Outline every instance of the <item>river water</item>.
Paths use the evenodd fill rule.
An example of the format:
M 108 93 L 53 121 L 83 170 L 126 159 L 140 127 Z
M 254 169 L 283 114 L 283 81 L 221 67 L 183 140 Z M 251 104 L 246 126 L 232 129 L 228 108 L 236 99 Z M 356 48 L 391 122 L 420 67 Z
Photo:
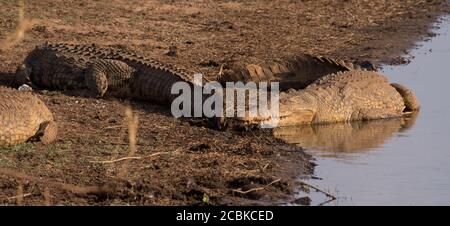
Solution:
M 425 42 L 418 43 L 417 48 L 411 51 L 413 58 L 409 64 L 397 66 L 384 66 L 382 72 L 387 75 L 391 82 L 395 82 L 405 85 L 413 90 L 418 97 L 421 104 L 420 113 L 407 118 L 354 123 L 290 128 L 283 128 L 275 131 L 275 135 L 289 142 L 304 147 L 316 158 L 315 179 L 302 179 L 307 183 L 323 190 L 337 197 L 334 201 L 326 203 L 326 205 L 450 205 L 450 43 L 450 18 L 444 18 L 437 25 L 435 32 L 437 36 Z M 317 205 L 327 201 L 327 197 L 321 193 L 311 191 L 312 204 Z

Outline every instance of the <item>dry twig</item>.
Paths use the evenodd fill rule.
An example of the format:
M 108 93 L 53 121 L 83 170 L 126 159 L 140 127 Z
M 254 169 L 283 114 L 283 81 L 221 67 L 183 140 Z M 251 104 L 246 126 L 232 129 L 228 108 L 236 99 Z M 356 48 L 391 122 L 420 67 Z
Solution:
M 322 190 L 312 185 L 308 184 L 304 182 L 301 182 L 302 185 L 315 189 L 317 192 L 321 192 L 322 193 L 328 197 L 332 199 L 330 201 L 334 200 L 338 199 L 337 198 L 329 193 Z
M 135 158 L 137 157 L 133 157 L 137 151 L 137 147 L 136 143 L 137 139 L 138 119 L 138 118 L 133 112 L 131 108 L 132 107 L 127 106 L 125 110 L 125 114 L 127 119 L 128 125 L 129 150 L 127 158 L 123 159 L 125 161 L 122 166 L 117 175 L 119 178 L 124 177 L 126 173 L 128 168 L 128 164 L 130 160 Z
M 26 194 L 18 195 L 6 198 L 9 200 L 15 199 L 19 200 L 19 199 L 27 197 L 33 195 L 32 193 L 28 193 Z
M 90 161 L 88 162 L 94 163 L 98 163 L 105 164 L 114 163 L 126 160 L 136 160 L 146 158 L 148 158 L 163 154 L 169 154 L 169 152 L 158 152 L 150 155 L 144 156 L 130 156 L 124 157 L 117 159 L 110 160 L 96 161 Z
M 4 40 L 0 40 L 0 49 L 7 49 L 13 46 L 24 39 L 25 35 L 25 32 L 29 29 L 34 25 L 34 21 L 33 21 L 29 19 L 25 18 L 25 10 L 24 1 L 22 0 L 20 2 L 19 0 L 18 17 L 18 25 L 16 29 L 12 33 L 8 34 Z
M 267 188 L 275 183 L 279 182 L 282 179 L 277 179 L 262 187 L 253 188 L 245 191 L 243 191 L 240 189 L 233 190 L 233 192 L 236 192 L 241 194 L 245 194 L 255 191 L 263 190 Z

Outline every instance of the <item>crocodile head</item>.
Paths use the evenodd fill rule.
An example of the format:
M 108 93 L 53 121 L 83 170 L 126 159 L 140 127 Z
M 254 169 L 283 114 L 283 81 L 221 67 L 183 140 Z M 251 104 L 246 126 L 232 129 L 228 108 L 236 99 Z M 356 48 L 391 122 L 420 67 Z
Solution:
M 274 110 L 270 110 L 269 115 L 265 114 L 263 115 L 239 117 L 216 117 L 210 118 L 210 122 L 213 127 L 217 129 L 222 130 L 228 128 L 236 130 L 247 130 L 265 128 L 274 128 L 278 127 L 308 124 L 312 123 L 316 117 L 317 107 L 313 104 L 302 101 L 294 100 L 298 98 L 291 98 L 295 101 L 287 104 L 280 101 L 279 109 L 278 111 Z
M 24 84 L 31 85 L 31 76 L 32 68 L 27 64 L 23 64 L 19 65 L 16 71 L 15 76 L 16 82 L 20 84 L 20 85 Z

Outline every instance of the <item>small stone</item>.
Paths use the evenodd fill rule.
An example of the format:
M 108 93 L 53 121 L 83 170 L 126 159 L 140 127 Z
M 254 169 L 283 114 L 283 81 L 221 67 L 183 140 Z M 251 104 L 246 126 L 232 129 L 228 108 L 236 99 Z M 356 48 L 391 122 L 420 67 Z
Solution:
M 170 45 L 169 50 L 166 54 L 167 56 L 176 57 L 177 55 L 177 47 L 175 46 L 171 46 Z
M 18 89 L 20 91 L 30 92 L 33 91 L 32 87 L 28 86 L 30 85 L 25 84 L 21 85 Z
M 298 205 L 309 206 L 311 205 L 311 200 L 312 202 L 311 198 L 307 197 L 302 197 L 300 198 L 299 198 L 293 201 L 293 203 Z

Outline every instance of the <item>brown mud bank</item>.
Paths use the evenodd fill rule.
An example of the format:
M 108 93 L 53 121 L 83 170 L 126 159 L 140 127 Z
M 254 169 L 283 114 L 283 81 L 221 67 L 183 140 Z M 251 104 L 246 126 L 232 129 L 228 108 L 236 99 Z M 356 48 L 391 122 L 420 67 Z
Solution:
M 312 159 L 298 148 L 276 139 L 267 131 L 238 132 L 212 130 L 192 122 L 174 119 L 167 108 L 143 102 L 128 102 L 111 98 L 101 99 L 74 97 L 52 91 L 39 94 L 53 112 L 60 127 L 60 135 L 56 143 L 46 146 L 39 144 L 26 144 L 0 150 L 0 204 L 127 205 L 189 205 L 202 204 L 225 205 L 276 204 L 289 202 L 294 190 L 302 186 L 295 181 L 300 176 L 308 176 L 313 170 Z M 45 1 L 25 1 L 25 18 L 30 19 L 30 27 L 18 43 L 0 46 L 0 81 L 5 80 L 35 45 L 48 41 L 109 45 L 138 51 L 156 59 L 189 68 L 214 78 L 222 65 L 226 68 L 237 62 L 258 63 L 301 53 L 305 53 L 378 63 L 404 63 L 403 55 L 412 47 L 415 41 L 431 36 L 429 27 L 439 16 L 450 11 L 449 1 L 371 1 L 367 0 L 343 1 L 191 1 L 185 2 L 163 1 L 108 1 L 83 2 Z M 8 40 L 18 26 L 18 4 L 11 1 L 0 1 L 0 40 Z

